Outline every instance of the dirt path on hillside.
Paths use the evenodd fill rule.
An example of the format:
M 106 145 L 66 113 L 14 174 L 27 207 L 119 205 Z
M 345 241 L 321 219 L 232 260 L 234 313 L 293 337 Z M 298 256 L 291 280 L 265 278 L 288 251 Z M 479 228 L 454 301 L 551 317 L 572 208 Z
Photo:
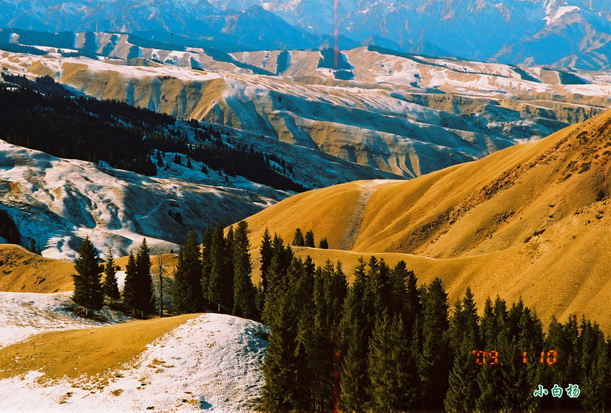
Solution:
M 352 250 L 360 233 L 362 222 L 363 214 L 369 200 L 377 190 L 380 182 L 373 180 L 375 181 L 368 181 L 361 184 L 361 194 L 353 213 L 353 217 L 351 225 L 345 233 L 339 245 L 339 249 L 344 250 Z

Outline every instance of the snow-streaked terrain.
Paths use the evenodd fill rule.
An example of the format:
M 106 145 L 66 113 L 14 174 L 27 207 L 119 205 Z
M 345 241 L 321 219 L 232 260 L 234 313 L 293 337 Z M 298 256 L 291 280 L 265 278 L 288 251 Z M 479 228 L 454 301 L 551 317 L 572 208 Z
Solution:
M 279 51 L 234 52 L 222 57 L 200 48 L 189 48 L 188 52 L 157 49 L 133 44 L 128 36 L 97 32 L 97 60 L 83 56 L 35 55 L 0 52 L 0 64 L 10 72 L 30 76 L 50 76 L 74 90 L 102 99 L 114 99 L 175 116 L 218 124 L 249 133 L 252 144 L 268 146 L 273 142 L 288 144 L 301 153 L 284 160 L 300 160 L 305 148 L 319 155 L 317 162 L 325 161 L 323 154 L 376 171 L 387 172 L 410 178 L 462 162 L 474 160 L 516 143 L 544 137 L 571 123 L 582 121 L 611 105 L 611 82 L 609 73 L 536 66 L 532 67 L 403 54 L 376 47 L 363 47 L 341 51 L 347 70 L 341 71 L 320 67 L 323 57 L 320 51 L 289 51 L 283 62 Z M 297 173 L 305 170 L 304 176 L 314 176 L 307 162 L 297 162 Z M 134 50 L 138 50 L 138 60 L 129 59 Z M 324 178 L 323 185 L 339 183 Z M 340 72 L 348 75 L 349 80 L 341 79 Z M 301 176 L 295 182 L 309 183 Z
M 283 192 L 266 187 L 258 188 L 244 184 L 244 188 L 193 183 L 182 179 L 145 177 L 132 172 L 117 170 L 78 160 L 62 159 L 37 151 L 13 145 L 0 140 L 0 194 L 2 198 L 2 209 L 7 210 L 15 221 L 23 239 L 33 238 L 42 249 L 44 256 L 55 258 L 73 258 L 82 238 L 89 237 L 100 251 L 107 251 L 110 246 L 118 255 L 124 255 L 135 245 L 139 245 L 145 236 L 153 249 L 162 250 L 176 249 L 190 228 L 202 231 L 205 227 L 219 222 L 230 224 L 256 212 L 286 196 Z M 184 225 L 171 218 L 170 213 L 181 212 Z
M 41 385 L 37 380 L 42 373 L 33 371 L 23 376 L 0 380 L 0 412 L 139 412 L 149 409 L 153 411 L 196 411 L 202 409 L 214 412 L 233 412 L 254 410 L 260 396 L 263 380 L 261 366 L 266 353 L 268 329 L 259 323 L 231 316 L 216 314 L 204 314 L 188 321 L 155 341 L 133 362 L 116 370 L 107 386 L 100 388 L 94 377 L 82 377 L 76 380 L 61 379 Z M 25 339 L 33 334 L 45 331 L 95 327 L 130 319 L 106 311 L 110 321 L 106 323 L 96 323 L 75 317 L 65 310 L 70 294 L 36 294 L 0 293 L 0 346 L 6 346 Z
M 132 318 L 111 310 L 106 307 L 98 313 L 107 321 L 99 322 L 79 317 L 69 311 L 71 292 L 50 294 L 0 292 L 0 348 L 25 340 L 31 336 L 42 332 L 96 327 L 128 321 Z

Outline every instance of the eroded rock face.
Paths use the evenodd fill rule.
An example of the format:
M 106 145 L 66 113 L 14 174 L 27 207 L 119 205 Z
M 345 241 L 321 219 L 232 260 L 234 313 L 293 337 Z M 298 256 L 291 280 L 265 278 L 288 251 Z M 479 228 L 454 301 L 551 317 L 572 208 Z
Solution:
M 39 57 L 5 54 L 2 60 L 13 71 L 25 71 L 33 75 L 47 75 L 86 94 L 103 99 L 115 99 L 179 117 L 217 123 L 327 154 L 371 168 L 410 178 L 455 164 L 476 159 L 517 143 L 542 138 L 571 123 L 582 121 L 611 106 L 611 75 L 607 72 L 570 71 L 543 67 L 525 67 L 398 54 L 381 48 L 359 48 L 341 52 L 342 70 L 328 67 L 329 56 L 324 52 L 313 51 L 267 52 L 242 52 L 220 57 L 200 49 L 170 51 L 136 45 L 128 36 L 98 33 L 95 52 L 109 57 L 106 61 L 96 61 L 82 57 L 65 57 L 60 53 Z M 85 45 L 85 34 L 75 34 L 75 43 Z

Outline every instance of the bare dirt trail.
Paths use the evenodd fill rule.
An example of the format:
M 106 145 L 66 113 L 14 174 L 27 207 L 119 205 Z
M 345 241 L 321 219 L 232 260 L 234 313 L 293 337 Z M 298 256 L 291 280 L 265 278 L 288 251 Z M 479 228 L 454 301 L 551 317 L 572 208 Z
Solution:
M 379 185 L 386 181 L 375 180 L 360 183 L 361 189 L 360 197 L 353 212 L 354 218 L 351 222 L 351 225 L 345 233 L 339 245 L 338 249 L 351 251 L 353 249 L 361 229 L 362 220 L 364 211 L 370 198 L 374 195 L 377 190 Z

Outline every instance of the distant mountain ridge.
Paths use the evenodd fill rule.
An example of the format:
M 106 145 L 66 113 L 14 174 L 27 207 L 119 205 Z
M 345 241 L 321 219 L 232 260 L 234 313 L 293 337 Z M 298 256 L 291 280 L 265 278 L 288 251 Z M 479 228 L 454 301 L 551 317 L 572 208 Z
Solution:
M 338 11 L 342 49 L 371 44 L 401 51 L 514 64 L 545 64 L 595 70 L 611 67 L 611 9 L 608 2 L 583 0 L 471 0 L 467 1 L 449 0 L 438 1 L 426 0 L 340 0 Z M 151 39 L 188 43 L 198 41 L 227 50 L 308 49 L 332 46 L 333 20 L 333 2 L 317 0 L 229 0 L 174 0 L 143 2 L 132 0 L 80 0 L 69 2 L 54 0 L 1 0 L 0 5 L 0 27 L 54 31 L 102 31 L 136 33 Z
M 341 163 L 342 174 L 318 179 L 327 169 L 319 169 L 313 178 L 302 176 L 299 183 L 307 189 L 347 181 L 349 176 L 362 179 L 371 174 L 413 177 L 454 164 L 472 160 L 519 142 L 543 137 L 571 123 L 582 121 L 611 106 L 611 74 L 607 71 L 596 72 L 561 68 L 519 66 L 429 57 L 422 54 L 406 54 L 375 46 L 343 50 L 339 57 L 340 67 L 333 69 L 333 50 L 277 50 L 228 52 L 208 47 L 191 47 L 150 40 L 135 35 L 99 32 L 49 33 L 4 28 L 0 35 L 0 64 L 5 70 L 33 77 L 48 76 L 76 91 L 102 99 L 112 99 L 185 119 L 195 119 L 252 133 L 250 143 L 277 152 L 279 144 L 291 152 L 284 156 L 285 161 L 314 157 L 322 161 L 327 156 Z

